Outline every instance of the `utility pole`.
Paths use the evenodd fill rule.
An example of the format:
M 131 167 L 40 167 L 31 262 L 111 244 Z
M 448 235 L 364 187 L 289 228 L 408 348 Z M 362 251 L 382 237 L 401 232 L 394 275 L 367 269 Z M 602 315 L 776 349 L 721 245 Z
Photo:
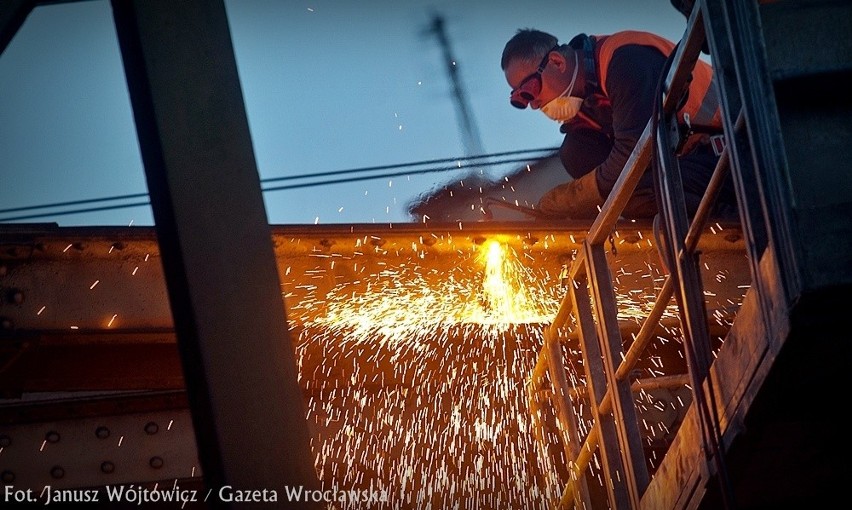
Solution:
M 458 74 L 457 63 L 452 54 L 450 43 L 445 30 L 444 18 L 439 14 L 434 14 L 427 33 L 436 37 L 441 47 L 448 74 L 452 85 L 458 120 L 467 156 L 477 156 L 483 154 L 482 145 L 476 125 L 469 107 L 463 85 Z

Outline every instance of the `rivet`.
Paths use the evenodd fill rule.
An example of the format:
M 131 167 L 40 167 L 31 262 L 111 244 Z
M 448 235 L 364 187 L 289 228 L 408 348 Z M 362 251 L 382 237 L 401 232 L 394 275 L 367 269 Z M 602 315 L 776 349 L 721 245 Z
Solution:
M 149 464 L 151 468 L 158 469 L 162 468 L 164 464 L 164 460 L 160 457 L 158 456 L 154 456 L 149 460 Z
M 49 431 L 45 436 L 45 440 L 50 443 L 55 443 L 59 442 L 60 438 L 60 434 L 58 432 L 54 431 Z
M 12 443 L 11 437 L 7 435 L 4 435 L 0 436 L 0 447 L 4 448 L 9 447 Z
M 0 329 L 8 331 L 13 329 L 14 327 L 14 323 L 10 318 L 6 317 L 0 317 Z
M 153 422 L 149 422 L 144 426 L 144 431 L 149 435 L 153 435 L 157 433 L 159 429 L 159 427 L 157 423 Z
M 0 277 L 3 277 L 7 275 L 8 273 L 8 266 L 6 265 L 0 265 Z
M 96 430 L 95 433 L 96 437 L 100 439 L 105 439 L 109 437 L 110 435 L 110 431 L 107 427 L 103 426 L 99 426 Z
M 60 466 L 55 466 L 51 469 L 50 474 L 50 476 L 55 479 L 60 479 L 64 477 L 65 475 L 65 470 Z
M 100 468 L 103 473 L 112 474 L 115 470 L 115 464 L 109 461 L 105 461 L 101 464 Z
M 8 470 L 4 470 L 0 475 L 0 479 L 3 483 L 8 484 L 12 484 L 15 480 L 16 478 L 14 472 Z
M 10 288 L 6 293 L 6 300 L 11 304 L 19 305 L 23 303 L 24 299 L 24 294 L 22 290 L 15 288 Z

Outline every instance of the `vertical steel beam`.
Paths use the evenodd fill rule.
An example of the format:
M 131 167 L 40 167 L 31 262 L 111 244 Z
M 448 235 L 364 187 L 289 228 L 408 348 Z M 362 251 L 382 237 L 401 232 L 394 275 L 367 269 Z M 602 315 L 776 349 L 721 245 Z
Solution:
M 274 254 L 223 0 L 111 0 L 148 183 L 169 296 L 205 480 L 214 489 L 226 484 L 238 489 L 277 489 L 281 501 L 285 486 L 318 486 L 311 455 L 304 403 L 298 386 L 295 359 L 289 337 Z
M 797 234 L 791 216 L 790 191 L 787 183 L 789 171 L 775 96 L 763 38 L 758 2 L 744 2 L 737 0 L 716 0 L 707 2 L 717 12 L 722 12 L 727 29 L 733 64 L 736 72 L 753 162 L 756 190 L 760 197 L 767 238 L 776 256 L 786 303 L 798 295 L 802 286 L 801 263 L 795 250 Z M 741 190 L 754 194 L 755 188 Z M 713 5 L 718 1 L 722 9 Z
M 749 193 L 745 191 L 758 189 L 754 166 L 754 162 L 751 158 L 748 134 L 745 129 L 736 129 L 735 124 L 739 117 L 745 118 L 742 112 L 743 103 L 740 94 L 731 40 L 729 36 L 729 27 L 723 7 L 719 1 L 702 0 L 701 5 L 706 35 L 710 47 L 713 64 L 714 84 L 718 89 L 723 125 L 731 163 L 731 170 L 735 187 L 743 228 L 747 238 L 754 241 L 747 244 L 748 255 L 753 262 L 753 277 L 760 271 L 755 267 L 768 243 L 766 227 L 763 219 L 760 193 Z
M 723 124 L 731 166 L 731 173 L 737 198 L 741 223 L 745 239 L 752 280 L 753 291 L 757 293 L 761 319 L 769 328 L 772 323 L 773 308 L 787 308 L 777 301 L 785 301 L 773 298 L 772 285 L 760 276 L 767 270 L 760 268 L 771 260 L 772 266 L 767 269 L 773 272 L 779 285 L 782 278 L 775 257 L 762 257 L 769 246 L 769 226 L 763 214 L 766 208 L 756 169 L 757 162 L 752 153 L 750 130 L 744 129 L 748 122 L 749 110 L 745 109 L 739 81 L 742 77 L 738 75 L 737 59 L 734 53 L 734 27 L 738 25 L 731 19 L 721 0 L 701 0 L 701 7 L 714 66 L 714 80 L 719 89 Z M 738 128 L 737 122 L 743 125 Z

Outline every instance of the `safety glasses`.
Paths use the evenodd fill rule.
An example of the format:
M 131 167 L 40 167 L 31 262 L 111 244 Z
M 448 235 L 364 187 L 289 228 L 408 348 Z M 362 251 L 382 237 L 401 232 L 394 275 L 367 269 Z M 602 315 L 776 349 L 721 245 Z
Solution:
M 535 72 L 523 79 L 517 88 L 513 89 L 510 95 L 510 103 L 515 107 L 521 109 L 525 109 L 529 104 L 533 100 L 540 94 L 542 87 L 542 72 L 546 67 L 549 60 L 550 53 L 558 49 L 560 45 L 556 45 L 547 51 Z

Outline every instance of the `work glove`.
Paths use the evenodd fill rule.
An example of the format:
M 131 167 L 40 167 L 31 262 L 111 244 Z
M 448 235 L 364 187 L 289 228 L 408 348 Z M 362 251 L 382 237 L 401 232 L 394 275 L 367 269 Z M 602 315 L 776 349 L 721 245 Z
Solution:
M 555 218 L 586 219 L 596 217 L 599 211 L 599 207 L 604 203 L 605 199 L 599 192 L 594 170 L 581 177 L 570 182 L 558 185 L 545 193 L 538 202 L 538 208 L 542 213 Z

